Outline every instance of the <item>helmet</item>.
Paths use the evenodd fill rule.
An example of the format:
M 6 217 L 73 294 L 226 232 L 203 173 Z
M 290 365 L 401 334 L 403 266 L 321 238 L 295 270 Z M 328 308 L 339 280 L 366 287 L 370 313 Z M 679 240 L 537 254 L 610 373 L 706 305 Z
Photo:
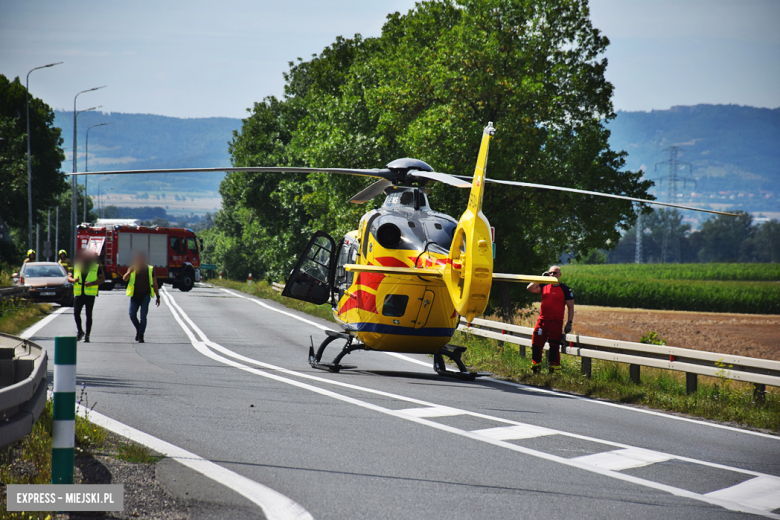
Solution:
M 58 255 L 61 255 L 65 254 L 67 257 L 67 253 L 66 250 L 63 249 L 59 251 Z
M 29 249 L 27 252 L 27 257 L 32 256 L 30 255 L 35 254 L 35 251 L 33 249 Z

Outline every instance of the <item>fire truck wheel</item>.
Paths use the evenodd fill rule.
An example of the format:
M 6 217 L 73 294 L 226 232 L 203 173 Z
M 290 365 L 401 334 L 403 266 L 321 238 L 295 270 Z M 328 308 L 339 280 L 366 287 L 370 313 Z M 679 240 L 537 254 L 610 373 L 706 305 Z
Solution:
M 188 292 L 193 288 L 194 284 L 194 278 L 195 280 L 194 272 L 188 269 L 183 274 L 178 285 L 180 290 L 184 292 Z

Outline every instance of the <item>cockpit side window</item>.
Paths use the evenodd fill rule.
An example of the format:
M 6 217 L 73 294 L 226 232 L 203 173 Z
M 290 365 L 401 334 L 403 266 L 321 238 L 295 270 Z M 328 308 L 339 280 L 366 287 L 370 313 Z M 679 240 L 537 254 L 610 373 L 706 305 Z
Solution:
M 423 223 L 428 240 L 434 243 L 446 251 L 449 251 L 453 238 L 456 227 L 455 223 L 445 220 L 434 220 L 424 220 Z

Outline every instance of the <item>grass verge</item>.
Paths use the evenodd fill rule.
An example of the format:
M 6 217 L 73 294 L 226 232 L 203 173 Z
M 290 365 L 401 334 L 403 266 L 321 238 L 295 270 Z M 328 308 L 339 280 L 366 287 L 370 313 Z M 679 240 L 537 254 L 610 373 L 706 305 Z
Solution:
M 17 334 L 32 325 L 43 317 L 51 313 L 53 307 L 48 304 L 36 304 L 20 298 L 8 298 L 0 301 L 0 332 L 8 334 Z
M 50 484 L 51 477 L 52 425 L 53 427 L 52 401 L 49 400 L 30 434 L 13 444 L 0 450 L 0 508 L 0 520 L 48 520 L 52 518 L 52 512 L 7 512 L 6 507 L 6 484 Z M 119 459 L 137 463 L 148 464 L 158 462 L 162 457 L 155 456 L 148 448 L 124 441 L 111 434 L 103 428 L 90 422 L 88 418 L 77 416 L 75 425 L 76 457 L 88 457 L 98 454 L 109 454 Z M 86 392 L 83 388 L 78 400 L 85 407 L 88 403 Z M 73 477 L 78 484 L 78 471 Z
M 719 421 L 736 423 L 742 426 L 769 430 L 780 433 L 780 390 L 769 386 L 763 403 L 754 400 L 753 385 L 730 380 L 725 377 L 717 378 L 699 376 L 698 393 L 690 395 L 686 393 L 685 374 L 646 367 L 641 368 L 642 383 L 637 385 L 630 381 L 627 364 L 597 360 L 592 361 L 592 377 L 588 379 L 580 374 L 581 363 L 579 357 L 562 355 L 562 374 L 554 376 L 546 373 L 546 368 L 541 374 L 532 375 L 530 349 L 526 349 L 529 357 L 520 357 L 517 345 L 499 346 L 497 341 L 457 332 L 452 343 L 468 348 L 462 360 L 469 366 L 477 370 L 491 372 L 498 377 L 534 386 L 544 387 L 627 404 L 632 404 Z M 251 287 L 245 282 L 212 279 L 210 283 L 279 302 L 291 308 L 333 321 L 330 305 L 319 306 L 284 297 L 264 282 L 253 283 Z M 523 326 L 534 326 L 532 313 L 520 313 L 513 322 Z M 498 319 L 494 315 L 485 319 Z M 724 366 L 724 376 L 728 368 Z
M 272 300 L 280 303 L 288 307 L 335 323 L 330 304 L 317 305 L 290 298 L 284 297 L 278 292 L 272 289 L 271 285 L 264 281 L 254 282 L 250 285 L 246 282 L 241 282 L 215 279 L 207 282 L 213 285 L 236 290 L 262 298 Z
M 528 357 L 521 357 L 517 345 L 505 344 L 501 347 L 498 341 L 458 332 L 452 342 L 468 348 L 462 360 L 470 367 L 491 372 L 498 377 L 535 386 L 552 388 L 622 403 L 646 406 L 671 412 L 681 413 L 712 420 L 737 423 L 742 426 L 758 428 L 780 433 L 780 392 L 775 388 L 769 388 L 762 403 L 754 398 L 752 385 L 721 377 L 717 378 L 699 376 L 698 392 L 689 396 L 686 392 L 685 374 L 671 371 L 646 367 L 641 368 L 641 384 L 637 385 L 630 380 L 627 364 L 592 359 L 591 379 L 580 374 L 581 358 L 567 355 L 561 355 L 562 373 L 558 375 L 547 374 L 546 360 L 542 373 L 534 375 L 531 371 L 530 348 L 520 347 L 526 349 Z M 723 367 L 723 375 L 727 373 L 728 367 Z

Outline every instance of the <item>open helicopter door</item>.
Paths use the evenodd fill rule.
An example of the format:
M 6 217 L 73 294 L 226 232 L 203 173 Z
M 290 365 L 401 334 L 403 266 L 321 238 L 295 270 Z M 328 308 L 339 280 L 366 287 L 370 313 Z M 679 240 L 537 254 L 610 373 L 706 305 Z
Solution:
M 336 245 L 334 239 L 329 235 L 321 231 L 317 231 L 310 240 L 298 262 L 288 279 L 281 295 L 317 304 L 323 304 L 329 300 L 334 277 L 336 254 Z

